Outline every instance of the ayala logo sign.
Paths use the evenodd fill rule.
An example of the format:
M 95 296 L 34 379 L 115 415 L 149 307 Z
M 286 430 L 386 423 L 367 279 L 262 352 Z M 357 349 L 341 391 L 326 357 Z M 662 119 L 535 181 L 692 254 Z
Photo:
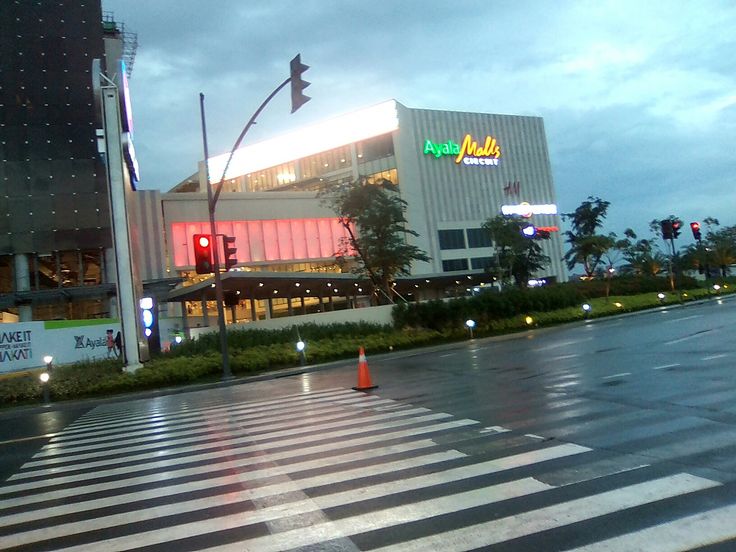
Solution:
M 485 140 L 481 146 L 470 134 L 466 134 L 461 144 L 456 143 L 451 140 L 443 143 L 435 143 L 428 139 L 425 140 L 424 147 L 424 155 L 433 155 L 436 159 L 446 155 L 451 155 L 455 156 L 455 164 L 491 166 L 498 166 L 501 155 L 500 147 L 495 137 L 486 136 Z

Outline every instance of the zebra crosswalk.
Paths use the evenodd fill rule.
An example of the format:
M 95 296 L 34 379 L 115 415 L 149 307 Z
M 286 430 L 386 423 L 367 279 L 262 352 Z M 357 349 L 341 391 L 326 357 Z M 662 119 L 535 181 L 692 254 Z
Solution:
M 459 551 L 498 547 L 505 550 L 660 551 L 685 550 L 736 537 L 734 507 L 710 499 L 725 491 L 721 482 L 669 466 L 651 465 L 637 458 L 490 425 L 387 398 L 340 387 L 245 402 L 214 401 L 207 403 L 141 401 L 135 405 L 105 405 L 92 410 L 58 434 L 0 487 L 0 549 L 13 551 L 176 550 L 258 551 L 301 550 Z

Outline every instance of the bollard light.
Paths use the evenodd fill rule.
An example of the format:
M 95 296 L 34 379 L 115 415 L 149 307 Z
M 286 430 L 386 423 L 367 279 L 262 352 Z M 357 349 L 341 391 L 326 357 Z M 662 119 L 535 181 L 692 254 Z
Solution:
M 714 284 L 713 287 L 713 288 L 717 293 L 721 288 L 722 287 L 718 284 Z
M 306 362 L 305 352 L 306 344 L 303 340 L 299 339 L 296 344 L 296 349 L 299 355 L 300 364 L 301 366 L 305 366 Z
M 44 355 L 43 360 L 46 365 L 45 371 L 40 374 L 39 378 L 42 383 L 43 400 L 44 404 L 48 404 L 50 401 L 50 395 L 48 382 L 49 382 L 52 370 L 52 366 L 53 356 L 49 355 Z
M 471 319 L 467 319 L 464 325 L 468 328 L 470 335 L 471 340 L 473 337 L 473 330 L 476 325 L 475 321 Z
M 531 325 L 534 323 L 534 319 L 530 316 L 526 316 L 525 319 L 525 321 L 527 325 Z
M 586 303 L 585 302 L 582 306 L 582 310 L 586 312 L 586 313 L 590 312 L 592 308 L 590 304 Z
M 664 293 L 661 292 L 657 294 L 657 296 L 660 302 L 664 302 L 665 298 L 666 297 Z

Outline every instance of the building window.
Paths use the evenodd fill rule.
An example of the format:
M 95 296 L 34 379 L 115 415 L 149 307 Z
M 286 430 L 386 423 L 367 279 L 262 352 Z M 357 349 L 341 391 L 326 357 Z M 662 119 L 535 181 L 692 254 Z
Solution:
M 456 229 L 452 230 L 438 230 L 440 250 L 461 249 L 465 249 L 466 245 L 465 246 L 464 231 L 461 229 Z
M 468 263 L 467 259 L 454 259 L 452 260 L 443 260 L 442 263 L 444 272 L 459 271 L 468 270 Z
M 485 270 L 490 268 L 496 266 L 495 257 L 479 257 L 475 258 L 471 258 L 471 269 L 481 269 Z
M 393 185 L 399 185 L 398 178 L 397 168 L 385 170 L 367 175 L 368 180 L 372 182 L 376 182 L 382 179 L 390 181 Z
M 0 255 L 0 293 L 9 293 L 13 291 L 14 287 L 13 276 L 14 276 L 13 265 L 13 256 L 9 255 Z
M 391 134 L 387 134 L 359 142 L 356 146 L 356 152 L 359 162 L 363 163 L 387 157 L 394 156 L 394 150 L 393 139 Z
M 467 232 L 468 248 L 492 247 L 492 242 L 489 231 L 483 228 L 471 228 L 466 230 Z

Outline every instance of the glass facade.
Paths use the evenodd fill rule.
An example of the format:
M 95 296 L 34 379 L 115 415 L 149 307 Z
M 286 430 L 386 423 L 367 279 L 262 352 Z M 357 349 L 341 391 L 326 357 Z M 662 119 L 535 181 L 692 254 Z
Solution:
M 103 259 L 103 250 L 72 251 L 56 252 L 46 254 L 28 255 L 30 283 L 30 290 L 39 290 L 96 285 L 103 283 L 102 275 Z
M 459 271 L 468 270 L 468 263 L 467 259 L 454 259 L 452 260 L 442 260 L 443 272 Z
M 471 269 L 480 269 L 485 270 L 497 266 L 495 257 L 479 257 L 475 258 L 471 258 Z
M 441 250 L 466 249 L 464 233 L 462 229 L 454 229 L 450 230 L 438 230 L 439 246 Z
M 314 191 L 318 191 L 326 186 L 335 185 L 355 180 L 355 174 L 373 177 L 382 177 L 397 183 L 397 177 L 392 134 L 387 134 L 350 145 L 346 145 L 311 156 L 228 180 L 223 185 L 223 192 Z
M 467 234 L 468 246 L 469 248 L 492 247 L 492 241 L 488 230 L 481 228 L 470 228 L 466 230 Z

